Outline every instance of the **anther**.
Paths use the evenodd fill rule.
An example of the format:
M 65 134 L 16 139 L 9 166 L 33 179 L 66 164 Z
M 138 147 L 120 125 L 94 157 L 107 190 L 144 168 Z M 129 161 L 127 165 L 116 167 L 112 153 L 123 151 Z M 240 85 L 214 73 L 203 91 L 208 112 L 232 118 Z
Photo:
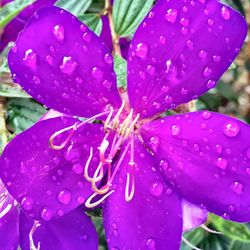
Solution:
M 140 117 L 140 114 L 137 114 L 137 115 L 133 121 L 130 126 L 126 131 L 125 138 L 127 138 L 131 132 L 132 130 L 133 129 L 134 129 L 135 124 L 136 124 Z
M 113 110 L 112 106 L 109 114 L 104 124 L 104 130 L 107 130 L 109 123 L 113 114 L 114 108 Z
M 119 131 L 118 131 L 120 135 L 121 135 L 123 136 L 127 128 L 128 127 L 131 120 L 133 116 L 133 110 L 132 108 L 129 114 L 123 122 L 120 127 Z
M 119 118 L 124 108 L 125 104 L 125 102 L 123 101 L 121 106 L 116 115 L 114 118 L 111 123 L 113 123 L 113 127 L 116 129 L 118 126 L 119 122 Z

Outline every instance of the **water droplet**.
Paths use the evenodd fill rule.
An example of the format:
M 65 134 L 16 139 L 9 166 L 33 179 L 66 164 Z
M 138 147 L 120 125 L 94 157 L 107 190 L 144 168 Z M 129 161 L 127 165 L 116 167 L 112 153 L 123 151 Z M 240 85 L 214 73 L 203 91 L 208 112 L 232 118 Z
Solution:
M 214 62 L 220 62 L 221 60 L 221 56 L 217 55 L 214 55 L 213 58 Z
M 207 88 L 209 88 L 210 89 L 215 87 L 216 86 L 216 82 L 213 80 L 208 80 L 207 84 Z
M 181 24 L 186 27 L 189 25 L 189 19 L 185 18 L 181 18 L 180 23 Z
M 66 205 L 70 202 L 71 198 L 71 194 L 70 191 L 66 190 L 62 190 L 58 195 L 58 197 L 57 197 L 59 202 Z
M 63 61 L 61 65 L 60 64 L 60 69 L 62 73 L 69 75 L 71 75 L 75 70 L 77 66 L 77 64 L 75 60 L 70 56 L 65 56 L 63 59 Z
M 246 152 L 246 155 L 249 160 L 250 158 L 250 147 L 249 147 Z
M 166 15 L 165 13 L 165 18 L 168 22 L 175 23 L 177 16 L 178 13 L 176 9 L 168 9 Z
M 228 122 L 224 124 L 223 129 L 224 134 L 229 137 L 233 137 L 237 136 L 240 130 L 240 128 L 237 122 L 236 122 L 230 121 L 232 122 Z
M 112 82 L 108 80 L 104 80 L 103 82 L 103 86 L 108 89 L 110 89 L 112 86 Z
M 202 59 L 206 59 L 207 57 L 207 52 L 203 50 L 202 49 L 199 53 L 199 57 Z
M 219 157 L 216 162 L 216 166 L 223 170 L 225 170 L 227 167 L 228 163 L 226 159 L 222 157 Z
M 140 58 L 145 59 L 147 57 L 148 51 L 148 45 L 144 43 L 141 43 L 137 44 L 135 51 L 136 55 Z
M 47 208 L 42 209 L 41 214 L 41 219 L 45 221 L 49 221 L 52 217 L 52 212 L 50 208 L 46 207 Z
M 147 249 L 150 250 L 156 250 L 156 243 L 154 239 L 152 238 L 148 238 L 145 245 L 146 245 Z
M 113 62 L 113 58 L 111 54 L 106 54 L 104 57 L 104 61 L 108 64 L 112 64 Z
M 152 11 L 150 11 L 148 16 L 149 18 L 153 18 L 154 16 L 154 12 Z
M 236 193 L 237 194 L 242 194 L 243 192 L 244 187 L 243 184 L 237 181 L 235 182 L 231 185 L 231 187 L 232 191 Z
M 98 68 L 99 67 L 94 67 L 91 72 L 92 77 L 96 79 L 97 80 L 101 80 L 103 78 L 103 74 L 104 74 L 102 69 Z
M 178 136 L 179 135 L 181 131 L 181 127 L 178 125 L 172 125 L 171 128 L 171 134 L 174 136 Z
M 40 78 L 37 76 L 33 76 L 32 81 L 36 84 L 40 84 L 41 82 Z
M 211 68 L 207 67 L 206 67 L 203 72 L 203 76 L 206 77 L 208 77 L 211 73 L 212 72 Z
M 37 62 L 37 55 L 32 49 L 28 49 L 25 53 L 25 55 L 23 59 L 23 61 L 25 65 L 33 70 L 37 69 L 36 68 Z
M 167 44 L 166 43 L 166 37 L 163 35 L 162 34 L 159 38 L 159 43 L 163 45 Z
M 212 117 L 212 113 L 208 111 L 203 111 L 201 115 L 203 119 L 205 119 L 206 120 L 211 118 Z
M 83 40 L 88 43 L 91 41 L 91 34 L 87 32 L 86 31 L 83 35 Z
M 160 142 L 160 138 L 157 136 L 153 136 L 150 138 L 150 142 L 149 143 L 151 147 L 154 152 L 157 152 Z
M 21 202 L 21 206 L 24 210 L 28 211 L 32 209 L 33 203 L 33 199 L 31 197 L 27 196 L 23 198 Z
M 158 197 L 162 195 L 163 189 L 164 188 L 162 183 L 158 181 L 156 181 L 152 183 L 150 187 L 150 193 L 154 196 Z
M 53 29 L 53 33 L 56 39 L 61 42 L 64 40 L 64 27 L 61 25 L 55 25 Z
M 194 47 L 194 43 L 190 40 L 188 40 L 187 42 L 187 46 L 190 50 L 191 49 Z
M 154 76 L 155 75 L 155 71 L 156 71 L 155 67 L 151 65 L 148 65 L 147 68 L 146 68 L 149 75 Z
M 223 19 L 228 20 L 229 20 L 231 16 L 230 11 L 226 6 L 223 6 L 221 10 L 221 14 L 223 18 Z
M 72 166 L 72 171 L 77 174 L 82 174 L 83 172 L 83 166 L 79 163 L 75 164 Z

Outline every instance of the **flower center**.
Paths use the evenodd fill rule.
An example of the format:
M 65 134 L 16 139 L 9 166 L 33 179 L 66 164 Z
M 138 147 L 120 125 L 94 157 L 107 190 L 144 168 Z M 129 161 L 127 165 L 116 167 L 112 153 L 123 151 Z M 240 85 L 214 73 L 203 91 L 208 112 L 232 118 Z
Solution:
M 91 184 L 93 194 L 89 197 L 85 203 L 86 207 L 91 208 L 95 207 L 105 200 L 110 195 L 114 192 L 114 190 L 110 190 L 114 179 L 129 149 L 130 149 L 130 159 L 128 165 L 125 193 L 125 200 L 129 201 L 133 198 L 135 190 L 134 171 L 135 166 L 134 157 L 134 136 L 138 129 L 140 114 L 134 114 L 134 110 L 132 109 L 128 112 L 125 111 L 125 102 L 123 102 L 120 108 L 116 112 L 111 106 L 108 111 L 107 111 L 97 115 L 84 121 L 58 131 L 52 135 L 49 142 L 52 149 L 59 150 L 65 147 L 71 139 L 77 129 L 81 127 L 85 124 L 91 122 L 104 115 L 108 115 L 104 123 L 104 128 L 105 134 L 103 139 L 98 148 L 99 152 L 99 163 L 92 176 L 89 175 L 89 167 L 93 157 L 93 147 L 90 147 L 90 153 L 84 168 L 84 176 Z M 55 145 L 54 142 L 55 138 L 68 130 L 69 132 L 67 138 L 59 145 Z M 124 148 L 119 156 L 119 160 L 114 165 L 114 159 L 124 144 Z M 93 203 L 93 199 L 97 196 L 102 196 Z

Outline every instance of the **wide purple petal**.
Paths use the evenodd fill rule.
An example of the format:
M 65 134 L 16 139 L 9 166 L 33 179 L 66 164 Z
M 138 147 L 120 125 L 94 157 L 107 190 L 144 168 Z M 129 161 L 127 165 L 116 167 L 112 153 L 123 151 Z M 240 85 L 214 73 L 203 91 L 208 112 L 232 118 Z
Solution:
M 97 234 L 93 225 L 89 218 L 84 212 L 82 208 L 77 208 L 72 211 L 66 215 L 58 219 L 55 219 L 48 222 L 44 222 L 39 226 L 38 226 L 33 234 L 33 242 L 36 247 L 40 244 L 40 249 L 48 250 L 52 249 L 59 250 L 69 250 L 73 249 L 76 250 L 80 249 L 93 250 L 98 250 L 98 239 Z M 24 213 L 20 213 L 20 245 L 23 250 L 31 250 L 29 237 L 34 221 L 26 217 Z
M 0 37 L 0 52 L 6 47 L 9 42 L 14 41 L 17 39 L 18 34 L 25 26 L 30 17 L 34 14 L 34 12 L 43 7 L 45 7 L 53 5 L 56 1 L 57 0 L 37 0 L 32 4 L 27 7 L 22 11 L 5 27 L 1 36 Z M 7 0 L 6 1 L 2 1 L 1 6 L 13 1 Z
M 216 82 L 229 66 L 235 57 L 239 52 L 247 32 L 247 26 L 245 21 L 241 15 L 229 7 L 223 5 L 216 0 L 186 1 L 173 1 L 159 0 L 155 6 L 142 23 L 136 32 L 132 41 L 128 57 L 128 89 L 131 106 L 138 112 L 145 116 L 150 116 L 194 99 L 203 94 L 211 88 L 216 86 Z
M 129 202 L 125 202 L 125 194 L 126 174 L 129 169 L 130 153 L 128 152 L 124 160 L 116 177 L 113 187 L 115 191 L 107 200 L 104 206 L 104 223 L 107 240 L 110 249 L 155 249 L 159 250 L 172 249 L 170 250 L 179 249 L 182 231 L 182 217 L 181 202 L 179 198 L 171 188 L 162 179 L 159 172 L 154 167 L 154 161 L 140 142 L 136 140 L 135 147 L 135 193 L 133 199 Z
M 250 186 L 249 182 L 250 166 L 250 144 L 248 139 L 250 135 L 250 126 L 236 119 L 215 113 L 211 113 L 207 111 L 200 112 L 188 113 L 184 115 L 169 116 L 157 121 L 145 124 L 142 129 L 143 137 L 147 144 L 155 153 L 155 157 L 166 178 L 177 188 L 182 196 L 189 201 L 216 214 L 225 218 L 240 222 L 250 221 Z
M 93 147 L 93 158 L 90 164 L 90 176 L 97 166 L 99 153 L 97 148 L 102 140 L 103 129 L 101 124 L 87 124 L 77 130 L 65 148 L 60 150 L 56 150 L 49 147 L 49 140 L 53 133 L 69 126 L 80 122 L 76 119 L 64 117 L 49 119 L 39 122 L 29 129 L 14 138 L 6 147 L 0 160 L 0 176 L 11 194 L 21 205 L 23 209 L 30 217 L 38 219 L 49 220 L 55 216 L 61 216 L 76 207 L 85 202 L 85 200 L 91 193 L 90 184 L 84 179 L 84 168 L 90 154 L 90 148 Z M 69 133 L 65 132 L 55 140 L 54 144 L 61 144 L 68 137 Z
M 39 10 L 29 22 L 25 29 L 19 36 L 15 45 L 9 53 L 9 65 L 15 81 L 21 85 L 26 91 L 36 99 L 49 107 L 64 113 L 88 117 L 104 111 L 109 106 L 120 106 L 120 99 L 117 90 L 115 76 L 113 69 L 113 58 L 106 46 L 101 42 L 100 38 L 71 14 L 66 11 L 56 7 L 47 7 Z
M 183 230 L 184 232 L 189 231 L 198 227 L 204 223 L 205 223 L 208 217 L 208 213 L 205 209 L 201 209 L 200 207 L 193 204 L 183 199 L 182 201 L 183 215 Z
M 17 249 L 19 240 L 19 232 L 18 228 L 19 222 L 19 210 L 15 203 L 13 199 L 8 192 L 3 184 L 0 179 L 0 240 L 0 249 L 7 250 L 12 250 Z

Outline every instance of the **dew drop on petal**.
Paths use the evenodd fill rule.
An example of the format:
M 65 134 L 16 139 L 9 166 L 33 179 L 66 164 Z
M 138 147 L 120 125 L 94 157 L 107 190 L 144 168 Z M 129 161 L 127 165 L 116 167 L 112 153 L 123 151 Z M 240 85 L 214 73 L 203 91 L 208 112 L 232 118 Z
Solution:
M 40 84 L 41 83 L 41 79 L 37 76 L 33 76 L 32 81 L 36 84 Z
M 171 23 L 175 23 L 178 13 L 176 9 L 168 9 L 165 15 L 165 19 L 169 22 Z
M 137 57 L 144 59 L 147 57 L 148 51 L 148 45 L 145 43 L 140 43 L 138 44 L 137 45 L 135 51 Z
M 216 62 L 220 62 L 221 60 L 221 56 L 217 55 L 214 55 L 213 57 L 213 61 Z
M 158 181 L 156 181 L 152 183 L 150 187 L 150 193 L 154 196 L 158 197 L 161 196 L 163 192 L 163 188 L 164 188 L 162 183 Z
M 52 217 L 52 212 L 50 208 L 46 207 L 43 209 L 42 208 L 41 215 L 41 219 L 45 221 L 49 221 Z
M 202 59 L 208 58 L 207 57 L 207 52 L 203 50 L 202 49 L 199 53 L 199 57 Z
M 104 74 L 102 69 L 98 68 L 99 67 L 94 67 L 91 72 L 92 77 L 97 80 L 101 80 L 103 78 L 103 74 Z
M 174 136 L 178 136 L 179 135 L 181 131 L 181 127 L 178 125 L 172 125 L 171 128 L 171 134 Z
M 87 32 L 86 31 L 83 35 L 83 40 L 88 43 L 91 41 L 91 34 Z
M 111 54 L 105 54 L 104 59 L 104 61 L 108 64 L 112 64 L 113 62 L 113 58 Z
M 33 70 L 37 69 L 36 68 L 37 62 L 37 55 L 32 49 L 28 49 L 25 53 L 25 55 L 23 59 L 23 61 L 25 65 Z
M 225 170 L 227 167 L 228 163 L 226 159 L 222 157 L 219 157 L 216 162 L 216 166 L 223 170 Z
M 67 204 L 69 203 L 71 199 L 71 195 L 70 191 L 66 190 L 63 190 L 59 192 L 58 197 L 57 197 L 59 202 L 66 205 Z
M 223 19 L 228 20 L 229 20 L 231 16 L 230 11 L 226 6 L 223 6 L 221 10 L 221 14 L 223 18 Z
M 240 128 L 237 122 L 236 122 L 230 121 L 232 122 L 228 122 L 224 124 L 223 129 L 224 134 L 228 137 L 233 137 L 237 136 L 240 130 Z
M 185 18 L 181 18 L 180 23 L 181 24 L 186 27 L 189 25 L 189 19 Z
M 77 66 L 77 64 L 75 60 L 70 56 L 65 56 L 63 59 L 61 66 L 60 64 L 60 69 L 62 73 L 69 75 L 71 75 L 75 70 Z
M 207 84 L 207 88 L 209 88 L 210 89 L 215 87 L 216 86 L 216 82 L 213 80 L 208 80 Z
M 77 174 L 82 174 L 83 172 L 83 168 L 82 164 L 78 163 L 76 165 L 75 163 L 72 167 L 72 171 Z
M 246 155 L 249 160 L 250 158 L 250 147 L 249 147 L 246 152 Z
M 156 250 L 156 243 L 154 239 L 152 238 L 148 238 L 145 245 L 146 245 L 147 249 L 150 250 Z
M 53 33 L 56 39 L 61 42 L 64 40 L 64 27 L 61 25 L 55 25 L 53 28 Z
M 212 71 L 210 67 L 206 67 L 203 72 L 203 76 L 206 77 L 208 77 L 211 73 Z
M 21 202 L 21 206 L 24 210 L 28 211 L 32 209 L 33 205 L 33 199 L 31 197 L 27 196 L 23 198 Z
M 152 136 L 150 139 L 150 140 L 149 144 L 154 152 L 157 152 L 160 142 L 160 138 L 157 136 Z
M 233 183 L 230 188 L 233 189 L 231 190 L 237 194 L 242 194 L 243 192 L 244 187 L 243 184 L 237 181 Z
M 206 120 L 211 118 L 212 117 L 212 113 L 208 111 L 203 111 L 201 115 L 203 119 L 205 119 Z
M 159 43 L 163 45 L 167 44 L 166 43 L 166 37 L 163 35 L 162 34 L 159 38 Z

